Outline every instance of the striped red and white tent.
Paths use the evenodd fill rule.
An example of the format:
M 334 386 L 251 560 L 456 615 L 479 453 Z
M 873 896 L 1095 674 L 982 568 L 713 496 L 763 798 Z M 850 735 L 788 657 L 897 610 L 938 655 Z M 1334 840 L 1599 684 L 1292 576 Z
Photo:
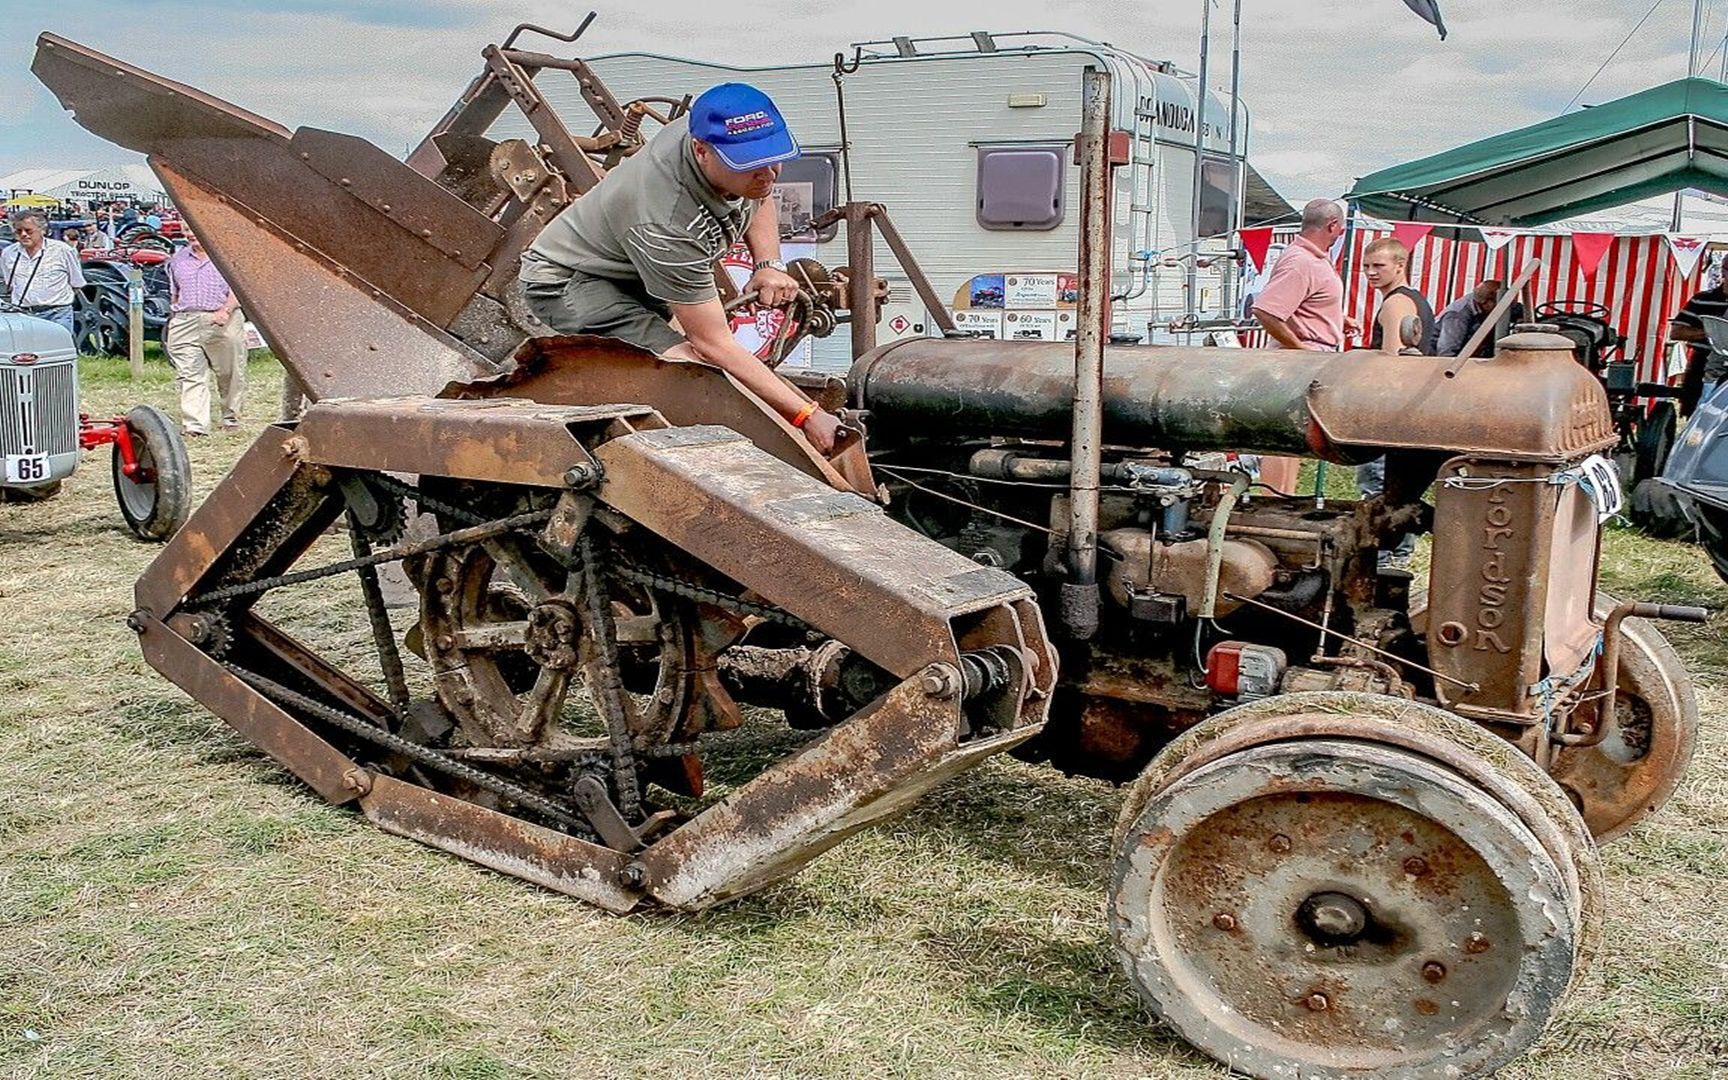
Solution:
M 1540 264 L 1531 288 L 1535 302 L 1600 303 L 1609 310 L 1609 320 L 1626 339 L 1620 358 L 1637 362 L 1640 381 L 1666 381 L 1664 367 L 1667 322 L 1702 287 L 1707 264 L 1701 260 L 1690 276 L 1683 276 L 1670 255 L 1663 234 L 1614 236 L 1592 280 L 1587 282 L 1575 262 L 1571 236 L 1563 234 L 1524 233 L 1495 250 L 1479 240 L 1460 240 L 1431 234 L 1418 241 L 1412 252 L 1410 283 L 1427 297 L 1437 312 L 1490 277 L 1509 282 L 1528 261 Z M 1363 250 L 1370 242 L 1393 233 L 1389 225 L 1353 229 L 1342 265 L 1348 272 L 1345 288 L 1345 312 L 1367 326 L 1378 301 L 1360 270 Z M 1274 241 L 1288 243 L 1296 235 L 1293 230 L 1277 234 Z

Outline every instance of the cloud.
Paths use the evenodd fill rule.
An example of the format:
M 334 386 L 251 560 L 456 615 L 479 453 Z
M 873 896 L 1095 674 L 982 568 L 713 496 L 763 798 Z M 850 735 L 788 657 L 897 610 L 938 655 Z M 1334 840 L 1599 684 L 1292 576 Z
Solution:
M 1242 93 L 1253 114 L 1251 154 L 1260 170 L 1293 201 L 1344 191 L 1356 176 L 1558 114 L 1646 8 L 1618 0 L 1441 0 L 1451 37 L 1444 43 L 1399 0 L 1244 0 Z M 284 123 L 353 132 L 399 153 L 435 122 L 479 68 L 479 49 L 521 21 L 572 30 L 582 8 L 556 0 L 85 0 L 47 17 L 54 31 L 200 88 Z M 743 6 L 664 0 L 654 5 L 608 4 L 578 48 L 530 34 L 522 44 L 563 54 L 643 50 L 749 66 L 825 61 L 853 41 L 905 33 L 962 35 L 979 28 L 1059 27 L 1195 70 L 1201 5 L 1193 0 L 1001 0 L 933 5 L 912 0 L 881 0 L 867 5 L 821 0 L 767 0 Z M 83 133 L 27 72 L 36 31 L 11 18 L 0 32 L 0 171 L 35 165 L 99 164 L 136 159 Z M 1684 75 L 1690 18 L 1684 4 L 1666 4 L 1626 45 L 1582 99 L 1594 103 Z M 1230 0 L 1213 0 L 1213 84 L 1228 86 Z M 1718 18 L 1710 31 L 1719 40 L 1728 23 Z

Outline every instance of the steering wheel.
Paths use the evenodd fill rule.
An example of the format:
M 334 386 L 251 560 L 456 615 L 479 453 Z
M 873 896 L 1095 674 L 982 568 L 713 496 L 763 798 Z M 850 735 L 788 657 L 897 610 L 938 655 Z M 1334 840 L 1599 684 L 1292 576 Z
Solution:
M 1612 312 L 1606 305 L 1584 300 L 1572 300 L 1570 301 L 1546 301 L 1536 306 L 1534 314 L 1538 320 L 1555 315 L 1566 314 L 1580 315 L 1606 322 L 1611 321 Z

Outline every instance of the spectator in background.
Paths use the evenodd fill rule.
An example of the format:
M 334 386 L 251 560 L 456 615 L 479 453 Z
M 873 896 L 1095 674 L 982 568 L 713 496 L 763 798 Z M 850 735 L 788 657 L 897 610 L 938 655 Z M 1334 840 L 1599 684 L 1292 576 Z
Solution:
M 123 201 L 119 204 L 121 209 L 118 225 L 118 229 L 122 232 L 140 220 L 138 210 L 130 203 Z
M 1441 312 L 1438 318 L 1439 327 L 1435 355 L 1454 357 L 1477 331 L 1498 302 L 1505 285 L 1497 279 L 1489 279 L 1480 283 L 1468 294 L 1454 301 Z M 1492 355 L 1494 344 L 1490 336 L 1478 348 L 1475 355 L 1479 357 Z
M 1687 301 L 1667 326 L 1669 339 L 1688 343 L 1688 360 L 1680 387 L 1680 405 L 1682 412 L 1689 414 L 1694 410 L 1708 387 L 1712 387 L 1728 375 L 1728 356 L 1711 348 L 1700 316 L 1728 317 L 1728 293 L 1720 274 L 1712 276 L 1707 274 L 1705 287 Z
M 1331 260 L 1330 247 L 1344 232 L 1344 209 L 1333 199 L 1310 200 L 1303 209 L 1300 234 L 1280 255 L 1265 284 L 1253 302 L 1253 313 L 1279 348 L 1338 352 L 1347 333 L 1354 336 L 1361 328 L 1343 314 L 1343 283 Z M 1301 462 L 1298 458 L 1265 456 L 1261 464 L 1261 480 L 1269 486 L 1287 494 L 1295 493 Z
M 1434 355 L 1438 334 L 1435 316 L 1427 298 L 1408 284 L 1409 251 L 1405 244 L 1394 237 L 1385 237 L 1368 244 L 1363 252 L 1363 269 L 1369 285 L 1379 292 L 1381 299 L 1369 337 L 1369 348 L 1393 355 L 1400 355 L 1404 348 L 1402 330 L 1404 323 L 1411 318 L 1418 319 L 1415 350 L 1422 355 Z M 1386 457 L 1382 456 L 1356 467 L 1356 482 L 1363 498 L 1373 498 L 1385 494 Z M 1403 533 L 1391 551 L 1383 550 L 1378 553 L 1378 569 L 1408 571 L 1416 544 L 1415 534 Z
M 238 301 L 194 233 L 188 227 L 184 234 L 188 244 L 175 252 L 166 264 L 170 287 L 170 316 L 164 331 L 164 345 L 175 371 L 179 389 L 183 428 L 190 437 L 208 435 L 211 406 L 208 380 L 210 371 L 215 371 L 221 403 L 221 429 L 234 431 L 239 425 L 245 390 L 245 364 L 244 319 L 238 309 Z
M 147 209 L 142 220 L 153 231 L 159 232 L 162 226 L 162 219 L 159 212 L 159 208 L 153 207 Z
M 47 217 L 37 209 L 13 213 L 10 219 L 16 241 L 0 250 L 0 281 L 7 299 L 28 314 L 54 322 L 75 335 L 74 310 L 75 291 L 86 284 L 77 250 L 65 242 L 47 238 Z

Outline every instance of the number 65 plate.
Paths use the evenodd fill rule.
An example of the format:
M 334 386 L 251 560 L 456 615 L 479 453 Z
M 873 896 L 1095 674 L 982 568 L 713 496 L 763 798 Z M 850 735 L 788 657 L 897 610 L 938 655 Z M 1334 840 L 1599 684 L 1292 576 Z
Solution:
M 48 482 L 50 475 L 48 454 L 36 454 L 34 455 L 7 455 L 0 459 L 3 464 L 4 482 L 12 484 L 32 484 Z

